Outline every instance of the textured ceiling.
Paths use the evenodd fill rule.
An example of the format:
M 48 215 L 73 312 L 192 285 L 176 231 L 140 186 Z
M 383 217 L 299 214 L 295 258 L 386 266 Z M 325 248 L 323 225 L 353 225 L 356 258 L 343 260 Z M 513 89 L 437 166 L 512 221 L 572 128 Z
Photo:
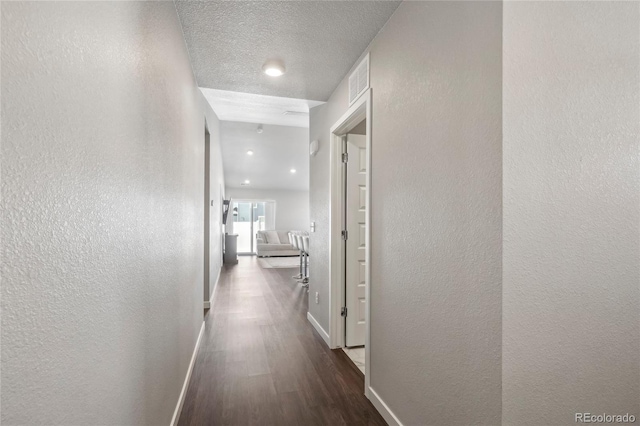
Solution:
M 241 187 L 242 182 L 247 178 L 252 183 L 246 188 L 261 189 L 309 190 L 309 161 L 308 146 L 309 134 L 307 128 L 267 125 L 263 125 L 263 133 L 257 134 L 257 124 L 236 122 L 220 121 L 221 145 L 225 178 L 225 185 L 230 188 Z M 247 150 L 255 151 L 253 156 L 247 155 Z M 295 174 L 289 173 L 292 168 L 297 169 Z
M 200 89 L 220 120 L 268 124 L 309 128 L 309 109 L 319 105 L 324 102 L 289 98 L 259 95 L 202 88 Z M 287 112 L 296 112 L 299 114 L 287 114 Z
M 175 0 L 196 78 L 200 87 L 257 94 L 314 100 L 326 101 L 339 83 L 401 2 L 379 1 L 186 1 Z M 284 76 L 276 78 L 264 75 L 261 70 L 262 64 L 271 57 L 283 60 L 287 70 Z

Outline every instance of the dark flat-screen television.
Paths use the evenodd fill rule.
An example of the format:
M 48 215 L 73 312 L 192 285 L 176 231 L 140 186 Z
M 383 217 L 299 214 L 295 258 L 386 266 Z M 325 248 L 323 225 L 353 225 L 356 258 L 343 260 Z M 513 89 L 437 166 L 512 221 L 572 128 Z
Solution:
M 231 200 L 231 199 L 227 200 L 223 200 L 223 222 L 222 220 L 224 226 L 225 224 L 226 226 L 228 214 L 230 208 Z

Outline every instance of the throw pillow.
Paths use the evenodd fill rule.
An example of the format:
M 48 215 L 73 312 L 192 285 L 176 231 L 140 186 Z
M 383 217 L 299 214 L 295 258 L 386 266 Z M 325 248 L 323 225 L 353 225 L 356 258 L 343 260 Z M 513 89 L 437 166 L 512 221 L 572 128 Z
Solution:
M 269 244 L 280 244 L 280 241 L 278 235 L 276 231 L 264 231 L 265 236 L 266 238 L 266 242 Z

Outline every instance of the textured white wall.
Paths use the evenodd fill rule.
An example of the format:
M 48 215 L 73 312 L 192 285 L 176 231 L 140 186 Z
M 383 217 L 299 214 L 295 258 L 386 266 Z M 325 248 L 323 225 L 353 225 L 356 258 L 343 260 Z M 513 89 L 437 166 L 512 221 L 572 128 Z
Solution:
M 2 425 L 169 424 L 202 321 L 203 271 L 204 112 L 191 70 L 173 2 L 3 2 L 2 7 L 2 371 Z
M 309 230 L 309 191 L 280 190 L 257 189 L 237 188 L 228 188 L 227 191 L 228 196 L 235 200 L 272 200 L 276 202 L 276 229 L 281 230 Z
M 501 49 L 502 6 L 500 2 L 403 2 L 370 47 L 373 100 L 371 290 L 371 385 L 405 425 L 499 424 L 501 409 Z M 310 312 L 328 331 L 329 173 L 329 128 L 347 109 L 346 85 L 343 81 L 326 105 L 311 110 L 311 139 L 320 139 L 320 151 L 311 160 L 311 218 L 318 222 L 317 232 L 311 236 L 311 250 L 319 257 L 311 282 L 310 295 L 319 290 L 321 304 L 310 303 Z
M 224 229 L 222 223 L 222 201 L 225 197 L 225 187 L 224 170 L 221 149 L 220 122 L 218 118 L 203 95 L 199 95 L 202 103 L 207 126 L 210 133 L 210 183 L 209 187 L 211 204 L 209 211 L 209 221 L 210 231 L 209 235 L 210 243 L 209 257 L 210 261 L 209 266 L 209 281 L 204 283 L 204 301 L 211 300 L 222 265 L 222 253 Z
M 310 178 L 310 221 L 315 221 L 315 232 L 310 233 L 309 250 L 313 257 L 313 264 L 310 271 L 309 294 L 314 295 L 317 291 L 319 303 L 309 303 L 309 311 L 326 332 L 330 330 L 329 300 L 330 272 L 330 156 L 329 134 L 331 126 L 348 110 L 348 88 L 347 81 L 343 80 L 334 92 L 327 103 L 323 105 L 310 109 L 310 140 L 317 140 L 319 144 L 319 149 L 316 155 L 310 158 L 309 174 Z
M 574 425 L 574 412 L 640 414 L 640 161 L 640 4 L 636 2 L 505 2 L 504 9 L 504 161 L 503 424 L 508 425 Z

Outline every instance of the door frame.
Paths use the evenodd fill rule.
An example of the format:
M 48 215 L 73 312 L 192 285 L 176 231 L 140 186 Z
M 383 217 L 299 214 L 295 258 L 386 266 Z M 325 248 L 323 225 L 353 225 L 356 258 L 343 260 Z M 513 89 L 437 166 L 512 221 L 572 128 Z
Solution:
M 211 261 L 210 257 L 211 249 L 211 207 L 212 202 L 211 193 L 211 159 L 210 136 L 209 126 L 206 117 L 204 119 L 204 128 L 205 132 L 204 137 L 204 216 L 203 220 L 204 224 L 204 281 L 203 296 L 204 308 L 210 308 L 210 302 L 213 291 L 211 287 Z
M 366 120 L 366 155 L 367 171 L 366 176 L 367 194 L 366 198 L 365 255 L 365 278 L 367 286 L 365 292 L 365 319 L 366 323 L 365 342 L 365 395 L 368 395 L 370 380 L 370 333 L 371 255 L 371 151 L 372 129 L 372 89 L 370 88 L 351 105 L 347 111 L 331 128 L 329 137 L 330 145 L 330 286 L 329 291 L 330 297 L 330 319 L 329 342 L 331 348 L 342 348 L 345 344 L 345 322 L 341 315 L 341 309 L 345 304 L 345 264 L 344 260 L 345 250 L 341 234 L 344 205 L 344 178 L 342 172 L 342 137 L 350 131 L 365 118 Z

